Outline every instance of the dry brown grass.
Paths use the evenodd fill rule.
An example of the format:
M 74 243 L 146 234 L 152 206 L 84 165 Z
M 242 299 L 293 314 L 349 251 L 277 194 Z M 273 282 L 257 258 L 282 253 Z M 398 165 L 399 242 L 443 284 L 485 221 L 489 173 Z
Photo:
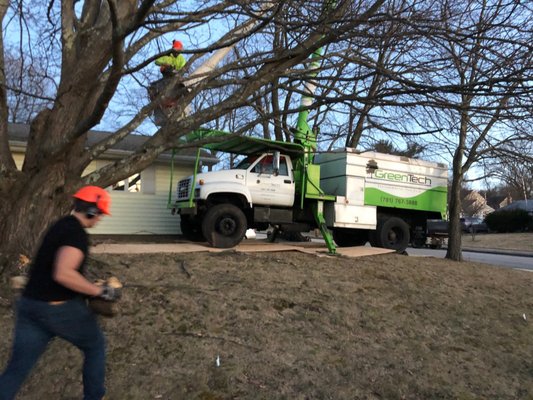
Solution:
M 213 400 L 218 399 L 388 399 L 492 399 L 496 400 L 533 399 L 533 273 L 439 259 L 386 255 L 351 259 L 340 257 L 320 257 L 295 252 L 248 254 L 229 252 L 215 254 L 199 253 L 175 255 L 98 255 L 99 264 L 92 263 L 90 268 L 114 274 L 125 284 L 120 316 L 102 321 L 108 340 L 108 400 L 185 399 Z M 81 358 L 78 351 L 57 340 L 44 356 L 17 400 L 57 399 L 62 400 L 81 398 Z M 11 307 L 0 305 L 0 366 L 4 366 L 10 349 L 13 323 Z M 218 355 L 221 361 L 219 368 L 214 364 Z
M 486 249 L 513 250 L 526 251 L 533 252 L 533 232 L 524 233 L 476 234 L 474 237 L 470 234 L 463 234 L 463 248 L 477 248 Z

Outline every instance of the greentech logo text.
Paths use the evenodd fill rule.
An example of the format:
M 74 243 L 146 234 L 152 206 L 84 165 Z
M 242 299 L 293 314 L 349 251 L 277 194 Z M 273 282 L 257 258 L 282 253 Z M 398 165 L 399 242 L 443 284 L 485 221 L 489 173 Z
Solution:
M 389 181 L 396 182 L 400 182 L 420 185 L 427 186 L 431 186 L 431 178 L 424 176 L 418 176 L 411 174 L 409 174 L 387 171 L 377 169 L 372 173 L 370 175 L 371 178 L 376 179 Z

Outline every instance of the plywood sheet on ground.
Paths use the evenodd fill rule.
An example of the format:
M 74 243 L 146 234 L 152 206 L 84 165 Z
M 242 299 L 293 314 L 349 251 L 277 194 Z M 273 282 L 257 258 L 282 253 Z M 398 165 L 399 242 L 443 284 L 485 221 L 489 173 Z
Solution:
M 394 250 L 380 248 L 368 247 L 356 246 L 358 247 L 351 247 L 337 248 L 336 251 L 338 255 L 349 257 L 360 257 L 367 256 L 390 253 L 394 253 Z M 304 253 L 313 254 L 320 256 L 330 256 L 325 247 L 303 247 L 297 250 Z
M 216 252 L 226 251 L 230 250 L 247 253 L 262 252 L 295 251 L 322 256 L 328 256 L 327 250 L 324 245 L 313 243 L 304 243 L 296 245 L 292 244 L 276 243 L 271 243 L 260 240 L 248 240 L 231 249 L 219 249 L 210 247 L 204 244 L 186 242 L 182 243 L 152 243 L 146 244 L 134 243 L 102 243 L 98 244 L 91 249 L 92 254 L 139 254 L 164 253 Z M 392 250 L 368 247 L 348 247 L 336 249 L 338 254 L 349 257 L 358 257 L 388 253 L 393 252 Z
M 91 253 L 96 254 L 100 254 L 104 253 L 109 254 L 139 254 L 162 253 L 178 253 L 199 252 L 203 252 L 207 251 L 212 252 L 218 252 L 226 249 L 218 249 L 209 247 L 205 245 L 193 243 L 152 243 L 146 244 L 134 243 L 125 243 L 117 244 L 119 243 L 108 244 L 102 243 L 104 244 L 98 244 L 91 249 Z
M 395 251 L 389 249 L 370 247 L 365 247 L 359 246 L 357 247 L 351 247 L 337 248 L 337 253 L 349 257 L 358 257 L 372 255 L 391 253 Z

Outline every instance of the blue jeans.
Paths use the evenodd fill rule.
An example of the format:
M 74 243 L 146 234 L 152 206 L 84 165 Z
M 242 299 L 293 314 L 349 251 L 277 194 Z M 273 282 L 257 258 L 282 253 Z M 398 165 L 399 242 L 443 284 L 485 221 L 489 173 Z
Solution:
M 105 339 L 94 315 L 82 299 L 75 299 L 56 305 L 23 297 L 18 302 L 12 354 L 5 371 L 0 377 L 0 400 L 12 400 L 35 364 L 46 348 L 51 339 L 57 336 L 71 343 L 80 349 L 84 354 L 83 374 L 84 400 L 101 400 L 105 393 Z

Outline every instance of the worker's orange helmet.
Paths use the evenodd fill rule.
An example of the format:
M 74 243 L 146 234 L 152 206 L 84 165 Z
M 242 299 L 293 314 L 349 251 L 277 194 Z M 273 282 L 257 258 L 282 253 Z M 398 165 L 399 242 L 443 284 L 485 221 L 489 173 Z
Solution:
M 181 41 L 177 40 L 173 40 L 173 47 L 172 45 L 173 50 L 180 51 L 183 49 L 183 45 Z
M 107 215 L 111 215 L 110 211 L 111 199 L 109 193 L 105 190 L 99 187 L 95 186 L 84 186 L 77 191 L 73 196 L 74 198 L 85 201 L 85 202 L 94 203 L 99 210 L 103 213 Z

